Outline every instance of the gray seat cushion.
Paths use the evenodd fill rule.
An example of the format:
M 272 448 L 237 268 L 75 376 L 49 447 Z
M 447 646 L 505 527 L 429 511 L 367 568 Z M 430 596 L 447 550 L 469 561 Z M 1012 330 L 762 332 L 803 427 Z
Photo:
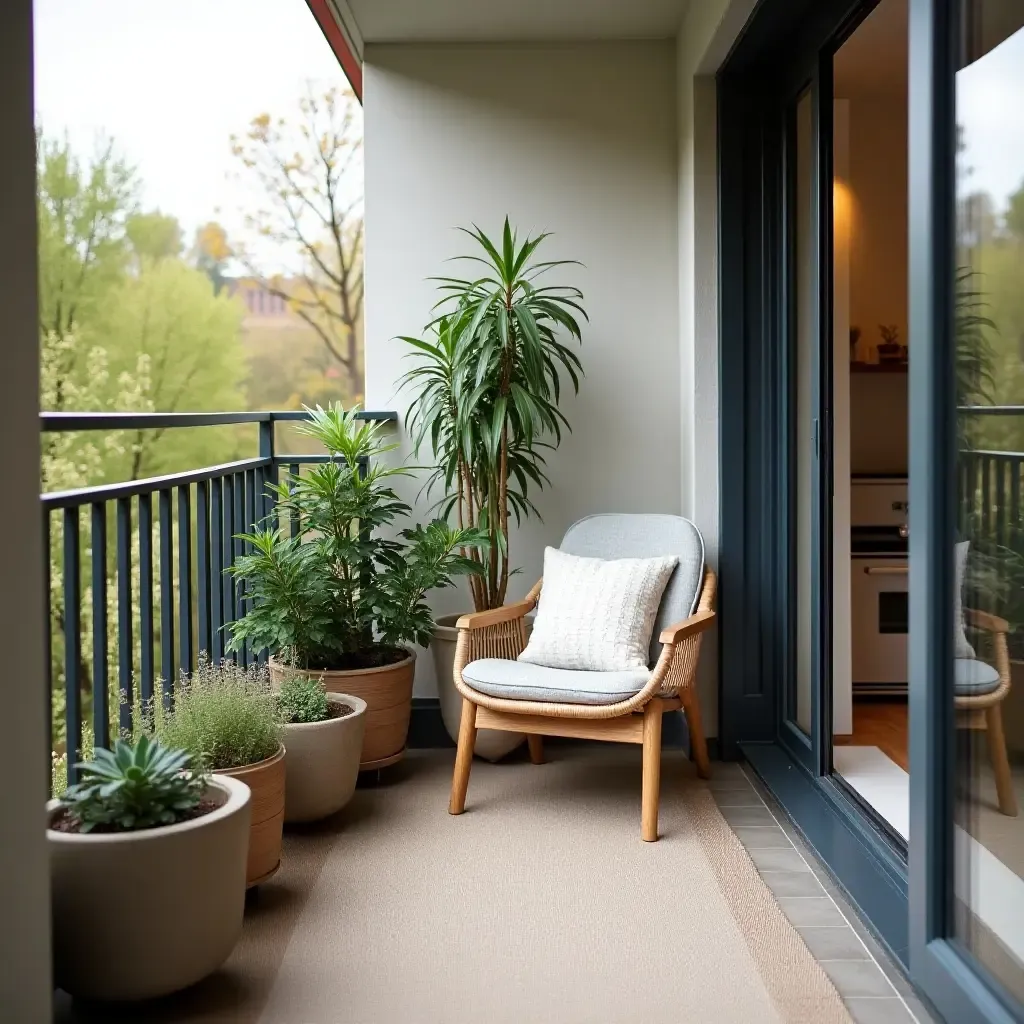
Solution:
M 642 689 L 651 676 L 648 670 L 604 672 L 582 671 L 552 668 L 516 661 L 489 658 L 471 662 L 463 670 L 463 680 L 480 693 L 499 698 L 595 705 L 612 704 L 631 698 Z
M 981 696 L 991 693 L 998 688 L 1000 681 L 999 673 L 995 668 L 980 660 L 972 659 L 956 658 L 954 664 L 954 682 L 956 695 L 964 697 Z
M 561 551 L 572 555 L 605 559 L 648 558 L 675 555 L 679 561 L 663 594 L 651 639 L 649 654 L 651 666 L 657 661 L 661 651 L 660 634 L 662 630 L 687 618 L 696 611 L 704 576 L 704 545 L 702 536 L 694 524 L 685 518 L 664 514 L 598 514 L 581 519 L 568 528 L 559 547 Z

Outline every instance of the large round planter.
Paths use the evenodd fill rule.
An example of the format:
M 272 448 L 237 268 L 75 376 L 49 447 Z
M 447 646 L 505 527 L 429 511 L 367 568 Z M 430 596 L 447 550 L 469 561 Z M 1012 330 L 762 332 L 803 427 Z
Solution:
M 446 730 L 453 741 L 457 744 L 462 710 L 462 698 L 455 686 L 453 674 L 458 633 L 455 625 L 461 614 L 442 615 L 436 619 L 435 630 L 430 646 L 434 665 L 442 717 Z M 525 739 L 524 734 L 487 729 L 478 729 L 474 750 L 478 756 L 490 761 L 497 761 L 519 746 Z M 527 636 L 532 625 L 527 622 Z
M 275 755 L 257 763 L 233 769 L 218 770 L 215 774 L 235 778 L 245 783 L 252 792 L 251 822 L 246 873 L 246 887 L 250 888 L 268 880 L 279 868 L 281 855 L 286 775 L 286 749 L 282 744 Z
M 355 790 L 366 723 L 366 702 L 353 695 L 332 692 L 327 695 L 330 702 L 337 705 L 346 704 L 354 710 L 345 716 L 312 723 L 292 723 L 283 726 L 287 758 L 285 805 L 285 822 L 307 822 L 322 819 L 342 809 L 350 800 Z
M 327 691 L 356 696 L 366 703 L 365 727 L 359 771 L 379 769 L 395 763 L 404 756 L 411 712 L 411 703 L 416 654 L 408 650 L 408 656 L 400 662 L 371 669 L 338 671 L 318 670 L 300 671 L 285 666 L 270 658 L 271 682 L 278 687 L 287 672 L 297 672 L 308 677 L 322 679 Z
M 223 802 L 217 809 L 197 818 L 174 825 L 125 833 L 81 834 L 47 831 L 51 882 L 54 983 L 75 997 L 103 1001 L 135 1001 L 163 996 L 196 983 L 219 968 L 234 948 L 242 930 L 251 797 L 247 787 L 233 778 L 213 778 L 206 795 Z M 51 821 L 61 805 L 53 800 L 46 807 Z

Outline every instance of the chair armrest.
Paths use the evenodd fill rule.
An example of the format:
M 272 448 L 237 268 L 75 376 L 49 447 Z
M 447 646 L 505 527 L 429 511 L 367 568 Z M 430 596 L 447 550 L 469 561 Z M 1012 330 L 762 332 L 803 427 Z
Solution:
M 664 645 L 674 645 L 679 643 L 691 636 L 698 634 L 709 628 L 716 616 L 714 611 L 707 610 L 697 612 L 683 621 L 663 630 L 660 635 L 660 642 Z
M 495 609 L 463 615 L 456 621 L 456 627 L 461 630 L 475 630 L 498 624 L 515 621 L 522 618 L 536 606 L 536 599 L 528 598 L 522 601 Z
M 966 622 L 977 628 L 988 632 L 1007 634 L 1010 630 L 1009 623 L 1005 620 L 990 613 L 974 609 L 964 608 L 963 613 Z

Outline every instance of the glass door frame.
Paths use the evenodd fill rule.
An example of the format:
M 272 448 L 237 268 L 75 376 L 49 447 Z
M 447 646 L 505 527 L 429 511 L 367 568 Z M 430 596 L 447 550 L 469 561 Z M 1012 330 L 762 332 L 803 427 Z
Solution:
M 955 86 L 960 25 L 958 0 L 910 0 L 909 132 L 910 292 L 910 334 L 926 342 L 916 346 L 909 365 L 910 444 L 910 765 L 909 926 L 911 979 L 947 1018 L 960 1024 L 1011 1024 L 1022 1020 L 1022 1008 L 956 938 L 954 841 L 956 744 L 953 605 L 956 478 L 955 474 L 956 414 L 954 304 L 956 179 L 955 174 L 956 132 Z

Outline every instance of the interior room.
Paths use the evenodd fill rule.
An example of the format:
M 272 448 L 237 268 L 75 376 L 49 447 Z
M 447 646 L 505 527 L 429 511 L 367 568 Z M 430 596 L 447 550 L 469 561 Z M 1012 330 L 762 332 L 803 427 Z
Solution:
M 908 371 L 916 347 L 929 340 L 908 335 L 908 5 L 906 0 L 883 0 L 836 53 L 834 64 L 834 414 L 833 601 L 834 771 L 898 844 L 909 839 L 908 674 L 907 656 L 910 511 L 908 501 Z M 955 693 L 957 724 L 957 895 L 962 903 L 972 946 L 1004 981 L 1018 991 L 1024 948 L 1024 821 L 1017 812 L 1024 797 L 1024 681 L 1013 613 L 1022 581 L 1018 535 L 1022 420 L 987 415 L 985 406 L 1019 406 L 1022 398 L 1013 383 L 1021 352 L 1000 340 L 1017 330 L 1010 304 L 1001 302 L 999 268 L 1015 243 L 1010 214 L 1024 174 L 1021 163 L 995 174 L 998 145 L 979 103 L 998 104 L 1008 62 L 1019 68 L 1024 46 L 1018 24 L 979 23 L 970 35 L 957 80 L 957 122 L 961 140 L 957 187 L 958 508 Z M 975 367 L 965 384 L 960 361 Z

